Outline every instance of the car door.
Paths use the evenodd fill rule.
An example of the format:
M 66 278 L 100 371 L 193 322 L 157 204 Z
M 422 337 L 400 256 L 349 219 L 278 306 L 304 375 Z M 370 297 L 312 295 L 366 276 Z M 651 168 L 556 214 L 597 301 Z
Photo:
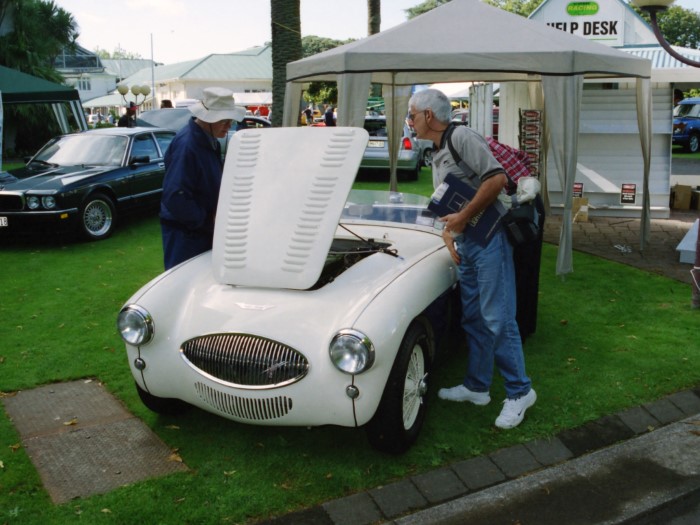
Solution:
M 146 201 L 159 201 L 162 190 L 165 167 L 163 158 L 165 151 L 174 137 L 174 133 L 166 132 L 159 132 L 155 133 L 145 132 L 134 136 L 128 161 L 130 173 L 129 177 L 131 194 L 135 201 L 139 202 Z

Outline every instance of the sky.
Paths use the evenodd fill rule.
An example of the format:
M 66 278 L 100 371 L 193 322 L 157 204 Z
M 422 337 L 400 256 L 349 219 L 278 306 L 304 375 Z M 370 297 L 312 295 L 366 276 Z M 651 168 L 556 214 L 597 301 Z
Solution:
M 169 64 L 203 57 L 213 53 L 228 53 L 240 51 L 271 41 L 270 0 L 55 0 L 56 5 L 72 14 L 80 29 L 79 45 L 91 51 L 98 48 L 113 52 L 118 49 L 137 54 L 146 59 L 151 59 L 151 37 L 153 41 L 153 59 L 159 63 Z M 302 36 L 313 35 L 342 40 L 367 36 L 367 0 L 300 0 Z M 405 10 L 419 4 L 423 0 L 381 0 L 381 31 L 407 21 Z
M 153 58 L 157 63 L 169 64 L 203 57 L 213 53 L 231 53 L 262 45 L 271 40 L 270 25 L 270 0 L 54 0 L 57 5 L 72 14 L 80 29 L 79 45 L 91 51 L 100 48 L 111 53 L 118 49 L 139 55 L 145 59 Z M 302 36 L 313 35 L 340 40 L 367 37 L 367 0 L 300 0 Z M 407 20 L 405 10 L 420 4 L 423 0 L 381 0 L 381 31 L 386 30 Z M 700 11 L 700 0 L 676 0 L 675 5 Z

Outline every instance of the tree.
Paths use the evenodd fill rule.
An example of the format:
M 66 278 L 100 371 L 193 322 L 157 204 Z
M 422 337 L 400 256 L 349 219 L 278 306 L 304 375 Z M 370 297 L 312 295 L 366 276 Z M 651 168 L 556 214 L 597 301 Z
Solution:
M 320 105 L 324 103 L 336 104 L 338 95 L 336 82 L 315 81 L 310 83 L 308 88 L 304 93 L 304 99 L 316 105 Z M 355 39 L 342 40 L 338 40 L 310 35 L 302 38 L 302 43 L 303 57 L 314 55 L 353 41 Z
M 381 0 L 367 0 L 368 16 L 368 36 L 376 34 L 380 32 L 381 20 Z
M 670 44 L 683 47 L 696 49 L 700 48 L 700 13 L 693 10 L 683 8 L 679 6 L 671 6 L 668 10 L 657 12 L 657 21 L 662 34 Z M 649 15 L 633 5 L 633 9 L 650 24 Z
M 96 55 L 103 59 L 117 59 L 134 60 L 143 58 L 140 54 L 136 53 L 129 52 L 125 50 L 120 47 L 115 48 L 113 52 L 111 53 L 107 50 L 96 47 L 93 51 Z
M 286 67 L 287 63 L 298 60 L 302 58 L 300 0 L 271 0 L 272 65 L 273 70 L 272 91 L 273 110 L 272 115 L 272 126 L 282 126 L 286 78 Z
M 355 39 L 339 40 L 311 35 L 302 37 L 301 41 L 302 49 L 302 54 L 304 58 L 310 56 L 326 51 L 353 41 Z
M 410 19 L 429 11 L 446 3 L 451 0 L 426 0 L 421 3 L 411 8 L 405 10 L 407 14 L 407 18 Z
M 0 23 L 11 14 L 13 22 L 12 30 L 0 37 L 0 64 L 42 78 L 59 83 L 63 81 L 62 77 L 53 67 L 54 60 L 64 49 L 73 46 L 78 36 L 77 25 L 71 14 L 60 8 L 53 1 L 33 0 L 0 0 Z
M 485 0 L 485 3 L 501 9 L 524 17 L 528 17 L 542 2 L 542 0 Z
M 380 32 L 381 20 L 381 0 L 367 0 L 368 12 L 368 36 L 376 34 Z M 372 84 L 370 90 L 370 95 L 373 97 L 381 97 L 382 93 L 382 88 L 381 84 Z
M 8 67 L 43 79 L 62 84 L 65 80 L 54 68 L 54 63 L 59 54 L 75 45 L 78 34 L 77 25 L 71 14 L 60 8 L 53 1 L 33 0 L 0 0 L 0 25 L 9 20 L 10 31 L 0 37 L 0 65 Z M 49 107 L 43 104 L 9 105 L 5 110 L 4 117 L 6 134 L 10 129 L 14 136 L 16 153 L 21 155 L 35 152 L 38 147 L 60 131 Z

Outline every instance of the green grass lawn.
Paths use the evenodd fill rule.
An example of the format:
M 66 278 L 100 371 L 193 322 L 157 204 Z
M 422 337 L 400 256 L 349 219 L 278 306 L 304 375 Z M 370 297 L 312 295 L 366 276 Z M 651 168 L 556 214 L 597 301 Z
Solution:
M 603 416 L 700 384 L 700 344 L 697 337 L 698 312 L 690 308 L 690 286 L 582 253 L 574 253 L 574 273 L 563 280 L 555 276 L 556 246 L 544 245 L 541 273 L 537 332 L 524 344 L 528 370 L 540 398 L 520 427 L 506 432 L 493 427 L 504 392 L 499 378 L 491 391 L 494 402 L 485 408 L 437 400 L 436 388 L 460 383 L 466 360 L 461 340 L 432 377 L 431 405 L 423 432 L 416 445 L 405 456 L 389 456 L 371 450 L 362 430 L 333 427 L 299 428 L 256 427 L 234 423 L 196 409 L 179 418 L 157 416 L 140 404 L 115 325 L 116 313 L 129 296 L 163 269 L 158 219 L 151 214 L 122 223 L 112 238 L 91 244 L 53 237 L 3 241 L 0 247 L 0 396 L 54 382 L 96 378 L 184 459 L 191 471 L 136 483 L 105 494 L 53 506 L 5 411 L 0 411 L 0 524 L 118 524 L 135 522 L 172 524 L 243 523 L 295 510 L 392 482 L 403 477 L 536 438 L 544 438 Z M 425 168 L 418 183 L 399 183 L 399 191 L 424 193 L 431 173 Z M 387 189 L 387 182 L 366 182 L 374 188 Z

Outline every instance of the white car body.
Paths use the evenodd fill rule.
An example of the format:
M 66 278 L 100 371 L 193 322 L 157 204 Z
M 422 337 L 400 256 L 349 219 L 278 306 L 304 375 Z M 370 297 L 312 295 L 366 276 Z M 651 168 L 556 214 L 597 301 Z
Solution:
M 426 198 L 381 192 L 353 192 L 345 203 L 368 137 L 362 128 L 306 128 L 243 130 L 234 136 L 226 161 L 218 209 L 213 249 L 158 276 L 129 299 L 123 310 L 141 310 L 151 323 L 152 338 L 144 343 L 126 345 L 131 370 L 145 404 L 157 410 L 175 399 L 239 422 L 266 425 L 315 426 L 319 425 L 362 426 L 374 420 L 372 443 L 381 449 L 400 453 L 414 442 L 424 414 L 386 400 L 385 390 L 403 343 L 410 333 L 406 358 L 421 370 L 421 352 L 410 351 L 421 346 L 427 371 L 435 352 L 436 322 L 445 321 L 439 307 L 454 290 L 458 272 L 442 240 L 439 221 L 425 210 Z M 328 350 L 335 336 L 344 330 L 360 334 L 371 342 L 373 353 L 366 369 L 358 373 L 343 372 L 331 358 Z M 398 427 L 399 440 L 384 441 L 385 427 L 396 430 L 397 422 L 376 421 L 379 405 L 390 411 L 411 412 Z M 426 377 L 409 379 L 410 373 L 397 371 L 399 388 L 414 388 L 414 403 L 424 402 Z M 381 203 L 376 193 L 389 198 Z

